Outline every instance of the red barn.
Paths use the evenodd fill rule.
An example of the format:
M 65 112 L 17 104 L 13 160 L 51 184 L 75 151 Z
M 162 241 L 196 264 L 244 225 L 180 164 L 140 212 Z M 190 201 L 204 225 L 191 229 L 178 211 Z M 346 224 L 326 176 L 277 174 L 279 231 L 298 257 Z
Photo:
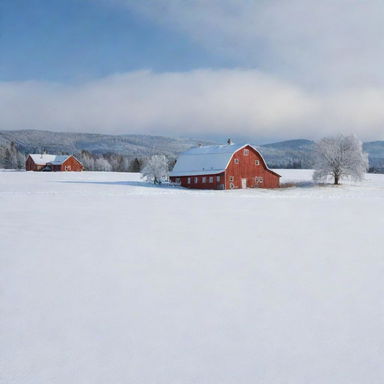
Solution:
M 170 180 L 184 187 L 202 189 L 221 189 L 260 188 L 279 188 L 279 183 L 280 175 L 269 169 L 260 153 L 252 146 L 248 144 L 242 145 L 229 144 L 227 145 L 222 145 L 202 146 L 191 149 L 181 154 L 177 160 L 176 164 L 170 175 Z
M 31 154 L 27 157 L 26 164 L 26 170 L 29 171 L 82 171 L 84 168 L 81 162 L 72 155 L 62 155 L 40 154 Z

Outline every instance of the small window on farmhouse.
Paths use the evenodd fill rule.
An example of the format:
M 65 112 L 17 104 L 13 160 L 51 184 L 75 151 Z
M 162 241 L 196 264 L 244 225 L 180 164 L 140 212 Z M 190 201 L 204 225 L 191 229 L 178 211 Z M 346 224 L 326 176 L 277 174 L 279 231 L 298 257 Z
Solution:
M 178 183 L 180 183 L 180 178 L 176 178 L 175 182 Z
M 210 177 L 209 178 L 209 183 L 213 183 L 213 176 L 212 176 Z
M 239 164 L 239 159 L 235 158 L 234 161 L 235 164 Z
M 198 182 L 198 177 L 195 177 L 194 179 L 194 183 L 197 184 Z
M 229 176 L 229 181 L 232 182 L 234 181 L 234 176 Z
M 220 180 L 220 176 L 216 176 L 216 180 L 219 184 Z
M 187 183 L 190 184 L 191 184 L 191 179 L 189 176 L 187 179 Z
M 206 177 L 202 177 L 202 183 L 206 183 Z
M 255 164 L 256 166 L 260 165 L 260 161 L 259 160 L 255 160 Z
M 244 156 L 248 156 L 249 154 L 249 150 L 248 149 L 244 149 L 243 152 Z

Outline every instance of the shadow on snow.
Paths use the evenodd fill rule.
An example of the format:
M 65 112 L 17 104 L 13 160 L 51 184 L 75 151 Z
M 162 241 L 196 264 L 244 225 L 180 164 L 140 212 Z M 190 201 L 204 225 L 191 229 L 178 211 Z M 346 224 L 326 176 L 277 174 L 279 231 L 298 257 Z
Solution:
M 67 181 L 55 181 L 60 183 L 75 184 L 91 184 L 100 185 L 121 186 L 142 187 L 160 189 L 169 189 L 192 190 L 191 189 L 166 183 L 160 184 L 155 184 L 144 181 L 99 181 L 75 180 Z M 318 185 L 311 181 L 300 181 L 298 182 L 290 182 L 282 183 L 280 187 L 276 190 L 282 189 L 299 188 L 312 188 Z M 260 188 L 254 188 L 255 190 Z M 206 190 L 207 189 L 201 189 Z M 197 189 L 192 189 L 193 190 Z
M 111 186 L 115 185 L 122 186 L 145 187 L 149 188 L 166 189 L 185 189 L 180 187 L 164 183 L 160 184 L 155 184 L 143 181 L 88 181 L 84 180 L 74 181 L 75 180 L 69 181 L 64 181 L 55 181 L 60 183 L 75 184 L 84 184 L 107 185 L 111 185 Z

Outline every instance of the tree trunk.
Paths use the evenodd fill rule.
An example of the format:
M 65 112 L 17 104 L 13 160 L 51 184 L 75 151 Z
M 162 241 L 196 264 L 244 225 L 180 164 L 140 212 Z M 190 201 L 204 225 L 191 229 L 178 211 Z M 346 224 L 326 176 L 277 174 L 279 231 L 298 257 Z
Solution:
M 339 185 L 339 176 L 335 176 L 334 179 L 334 185 Z

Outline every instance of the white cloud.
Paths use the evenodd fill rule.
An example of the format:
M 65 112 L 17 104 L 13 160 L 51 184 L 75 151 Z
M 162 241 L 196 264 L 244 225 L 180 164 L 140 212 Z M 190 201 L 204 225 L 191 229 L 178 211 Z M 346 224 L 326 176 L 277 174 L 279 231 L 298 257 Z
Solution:
M 262 138 L 273 138 L 318 137 L 336 132 L 355 133 L 365 139 L 384 139 L 381 127 L 384 123 L 384 89 L 375 88 L 358 88 L 324 93 L 314 93 L 291 83 L 280 80 L 254 70 L 205 70 L 175 73 L 157 73 L 142 71 L 117 75 L 79 85 L 67 85 L 35 82 L 13 83 L 0 83 L 0 126 L 4 129 L 39 129 L 108 133 L 134 133 L 189 135 L 209 134 L 224 135 L 245 135 Z
M 271 73 L 278 74 L 302 84 L 325 88 L 331 88 L 337 86 L 365 86 L 384 82 L 383 68 L 384 64 L 384 25 L 383 21 L 384 5 L 382 0 L 195 0 L 103 0 L 122 4 L 169 28 L 174 28 L 185 32 L 193 39 L 213 51 L 230 57 L 237 62 L 239 66 L 255 67 Z

